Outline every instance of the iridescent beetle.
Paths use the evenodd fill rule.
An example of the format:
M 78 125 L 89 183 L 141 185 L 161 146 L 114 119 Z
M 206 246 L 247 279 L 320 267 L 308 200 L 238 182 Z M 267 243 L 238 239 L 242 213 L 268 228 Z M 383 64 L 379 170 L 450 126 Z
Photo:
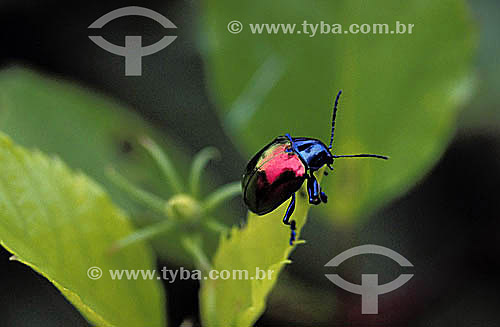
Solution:
M 290 246 L 296 239 L 296 225 L 295 220 L 289 220 L 295 208 L 295 194 L 301 187 L 304 181 L 307 180 L 307 187 L 310 204 L 318 205 L 322 202 L 327 203 L 327 196 L 322 190 L 313 173 L 326 165 L 333 171 L 332 165 L 335 158 L 369 157 L 388 160 L 386 156 L 370 154 L 344 155 L 333 155 L 331 152 L 333 140 L 338 101 L 342 91 L 339 91 L 336 98 L 333 112 L 330 144 L 328 147 L 321 141 L 317 139 L 301 137 L 292 137 L 288 134 L 278 137 L 267 145 L 252 158 L 248 164 L 242 179 L 243 196 L 246 204 L 251 211 L 259 215 L 264 215 L 274 210 L 288 199 L 291 199 L 282 222 L 291 227 Z

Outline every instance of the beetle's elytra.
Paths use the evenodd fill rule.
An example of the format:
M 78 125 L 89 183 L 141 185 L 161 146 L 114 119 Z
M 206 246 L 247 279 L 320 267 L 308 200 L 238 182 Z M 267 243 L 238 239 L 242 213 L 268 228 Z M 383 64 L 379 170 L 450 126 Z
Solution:
M 309 203 L 316 205 L 327 201 L 327 196 L 322 190 L 313 173 L 326 165 L 332 170 L 334 159 L 338 158 L 367 157 L 383 159 L 389 159 L 385 156 L 369 154 L 345 155 L 333 155 L 331 152 L 333 140 L 338 101 L 342 91 L 338 92 L 333 111 L 330 143 L 328 147 L 321 141 L 317 139 L 301 137 L 292 137 L 288 134 L 276 138 L 253 157 L 248 164 L 242 178 L 243 195 L 245 203 L 252 212 L 261 215 L 271 212 L 287 200 L 291 199 L 287 210 L 283 219 L 283 223 L 290 226 L 291 231 L 290 240 L 290 246 L 296 239 L 296 225 L 295 220 L 289 220 L 295 208 L 295 194 L 301 187 L 306 179 L 309 198 Z

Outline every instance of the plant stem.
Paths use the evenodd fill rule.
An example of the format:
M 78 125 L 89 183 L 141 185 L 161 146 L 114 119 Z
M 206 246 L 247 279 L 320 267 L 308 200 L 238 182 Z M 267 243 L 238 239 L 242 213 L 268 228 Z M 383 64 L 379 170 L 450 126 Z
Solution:
M 155 161 L 161 170 L 165 177 L 167 181 L 173 189 L 175 193 L 183 193 L 183 187 L 178 174 L 175 169 L 170 159 L 162 149 L 150 138 L 144 137 L 139 140 L 139 142 L 147 151 Z
M 206 200 L 203 202 L 202 207 L 208 212 L 212 210 L 216 207 L 222 203 L 235 196 L 241 193 L 241 182 L 232 182 L 221 187 L 208 196 Z
M 224 233 L 228 231 L 229 229 L 229 227 L 223 224 L 218 222 L 216 219 L 210 218 L 206 218 L 204 221 L 205 226 L 211 230 L 216 232 L 219 233 Z
M 155 195 L 143 190 L 138 187 L 134 185 L 121 175 L 113 168 L 109 168 L 105 171 L 107 176 L 113 183 L 124 191 L 128 193 L 134 198 L 149 207 L 154 209 L 163 214 L 165 214 L 165 201 Z
M 190 191 L 193 197 L 198 198 L 200 190 L 201 176 L 204 169 L 210 160 L 212 160 L 215 158 L 220 157 L 220 152 L 216 148 L 212 147 L 208 147 L 201 150 L 195 157 L 192 164 L 189 177 L 189 185 Z
M 165 220 L 160 222 L 146 227 L 138 230 L 126 237 L 114 243 L 110 250 L 111 254 L 133 244 L 150 239 L 173 228 L 175 226 L 175 222 L 172 220 Z
M 200 246 L 200 241 L 199 236 L 187 236 L 182 239 L 182 244 L 186 250 L 192 255 L 198 267 L 205 273 L 209 272 L 211 269 L 211 264 L 208 258 Z

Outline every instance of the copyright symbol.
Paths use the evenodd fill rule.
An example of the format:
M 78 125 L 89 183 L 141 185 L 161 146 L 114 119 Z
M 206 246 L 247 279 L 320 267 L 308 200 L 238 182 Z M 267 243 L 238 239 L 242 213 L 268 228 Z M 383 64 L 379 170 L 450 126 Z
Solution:
M 239 21 L 235 20 L 231 21 L 230 21 L 227 26 L 228 31 L 233 34 L 237 34 L 241 32 L 243 28 L 243 24 Z
M 98 267 L 94 266 L 96 267 L 90 267 L 87 271 L 87 275 L 90 279 L 95 280 L 101 278 L 102 274 L 102 270 Z

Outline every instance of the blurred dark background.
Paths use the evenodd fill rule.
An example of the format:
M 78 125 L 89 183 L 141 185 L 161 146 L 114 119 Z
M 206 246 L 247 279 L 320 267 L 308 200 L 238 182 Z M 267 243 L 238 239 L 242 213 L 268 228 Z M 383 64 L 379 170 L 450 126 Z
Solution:
M 313 240 L 293 253 L 294 264 L 287 267 L 285 275 L 270 297 L 268 309 L 257 324 L 261 326 L 294 325 L 345 325 L 346 321 L 368 324 L 414 326 L 500 326 L 499 280 L 500 234 L 497 216 L 500 179 L 500 139 L 497 128 L 500 118 L 498 90 L 500 86 L 500 44 L 497 33 L 500 27 L 500 3 L 494 0 L 469 2 L 480 32 L 480 44 L 475 67 L 479 81 L 475 95 L 462 113 L 457 134 L 441 160 L 423 180 L 408 193 L 373 215 L 367 222 L 349 230 L 328 226 L 319 219 L 310 219 L 304 230 L 304 238 Z M 57 77 L 71 80 L 127 104 L 152 124 L 183 145 L 192 154 L 207 145 L 217 145 L 227 160 L 217 163 L 225 175 L 216 177 L 223 183 L 238 179 L 246 161 L 227 137 L 213 112 L 213 105 L 208 95 L 199 47 L 196 16 L 199 4 L 193 1 L 57 1 L 1 0 L 0 5 L 0 68 L 21 64 Z M 380 315 L 368 318 L 360 315 L 360 298 L 337 288 L 323 276 L 332 269 L 323 267 L 335 254 L 355 245 L 371 243 L 386 246 L 402 254 L 414 264 L 415 277 L 401 289 L 380 297 Z M 143 75 L 138 77 L 124 77 L 124 58 L 107 53 L 89 40 L 87 26 L 100 16 L 114 9 L 129 5 L 143 6 L 165 14 L 179 28 L 169 34 L 178 36 L 177 40 L 164 50 L 143 58 Z M 22 264 L 8 261 L 9 253 L 0 249 L 0 326 L 88 326 L 80 315 L 50 283 Z M 167 286 L 170 318 L 173 327 L 186 320 L 198 322 L 197 282 L 181 281 Z M 111 42 L 122 44 L 124 35 L 142 35 L 144 45 L 156 42 L 164 32 L 160 26 L 145 18 L 132 18 L 107 24 L 99 33 Z M 380 260 L 379 265 L 361 259 L 348 262 L 340 272 L 346 279 L 360 283 L 360 266 L 380 275 L 381 283 L 388 282 L 404 270 L 392 262 Z M 291 295 L 289 280 L 298 285 Z M 239 216 L 243 217 L 245 208 L 237 206 Z M 329 248 L 328 252 L 316 249 Z

